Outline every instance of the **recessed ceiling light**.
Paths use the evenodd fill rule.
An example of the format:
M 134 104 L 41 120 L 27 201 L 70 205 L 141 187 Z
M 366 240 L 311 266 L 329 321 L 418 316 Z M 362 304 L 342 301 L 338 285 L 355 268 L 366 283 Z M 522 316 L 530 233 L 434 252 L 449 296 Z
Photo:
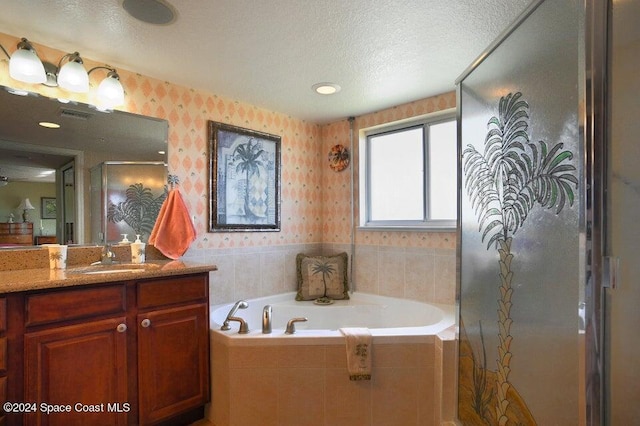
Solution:
M 329 95 L 334 94 L 340 91 L 341 87 L 339 85 L 332 83 L 325 82 L 321 83 L 318 83 L 312 86 L 313 90 L 319 94 L 325 95 Z
M 166 152 L 162 150 L 161 150 L 157 152 L 159 153 L 157 154 L 164 155 Z
M 59 124 L 51 122 L 39 122 L 38 124 L 43 127 L 52 129 L 56 129 L 61 127 Z

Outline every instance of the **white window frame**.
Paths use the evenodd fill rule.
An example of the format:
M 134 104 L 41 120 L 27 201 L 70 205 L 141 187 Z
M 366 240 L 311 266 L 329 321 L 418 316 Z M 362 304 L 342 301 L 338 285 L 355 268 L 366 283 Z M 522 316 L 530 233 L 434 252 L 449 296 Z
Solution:
M 414 128 L 420 126 L 427 128 L 432 125 L 449 121 L 457 121 L 456 109 L 452 108 L 434 113 L 360 130 L 359 144 L 360 160 L 359 165 L 359 184 L 360 190 L 359 199 L 360 203 L 359 222 L 359 229 L 368 230 L 417 230 L 452 231 L 456 229 L 457 220 L 434 220 L 429 218 L 429 160 L 428 156 L 429 150 L 429 133 L 427 129 L 423 132 L 424 174 L 423 205 L 424 215 L 422 220 L 415 221 L 403 220 L 370 220 L 370 193 L 371 189 L 369 137 L 405 129 Z M 454 178 L 458 179 L 457 171 Z

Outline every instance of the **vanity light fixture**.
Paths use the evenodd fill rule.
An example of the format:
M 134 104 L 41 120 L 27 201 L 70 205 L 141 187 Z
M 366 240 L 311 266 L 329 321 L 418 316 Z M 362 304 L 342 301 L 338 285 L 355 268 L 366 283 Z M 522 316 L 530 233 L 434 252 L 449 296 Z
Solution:
M 22 38 L 17 46 L 17 50 L 10 56 L 4 47 L 0 45 L 2 50 L 9 59 L 9 72 L 11 77 L 16 80 L 28 83 L 45 83 L 46 77 L 44 66 L 31 44 L 26 38 Z
M 10 76 L 16 80 L 28 83 L 43 84 L 53 87 L 57 86 L 68 91 L 76 93 L 89 93 L 89 75 L 100 68 L 108 71 L 107 75 L 98 86 L 96 93 L 97 108 L 103 110 L 109 110 L 124 104 L 124 91 L 117 72 L 114 68 L 107 66 L 98 66 L 87 71 L 84 67 L 82 58 L 78 52 L 65 54 L 60 60 L 57 67 L 53 64 L 41 61 L 30 42 L 26 38 L 22 38 L 17 47 L 16 51 L 11 56 L 4 47 L 0 45 L 1 49 L 9 59 Z
M 316 93 L 323 95 L 331 95 L 336 93 L 340 91 L 341 87 L 334 83 L 324 82 L 322 83 L 318 83 L 313 85 L 312 88 Z
M 59 62 L 57 76 L 57 85 L 62 88 L 71 92 L 80 93 L 87 93 L 89 90 L 89 76 L 83 65 L 83 62 L 78 52 L 74 52 L 63 56 Z M 62 63 L 66 59 L 68 60 L 63 66 Z
M 113 109 L 113 108 L 124 104 L 124 90 L 117 72 L 115 69 L 107 67 L 96 67 L 89 70 L 88 74 L 98 69 L 105 69 L 109 71 L 106 77 L 101 82 L 98 87 L 97 92 L 98 107 L 106 109 Z

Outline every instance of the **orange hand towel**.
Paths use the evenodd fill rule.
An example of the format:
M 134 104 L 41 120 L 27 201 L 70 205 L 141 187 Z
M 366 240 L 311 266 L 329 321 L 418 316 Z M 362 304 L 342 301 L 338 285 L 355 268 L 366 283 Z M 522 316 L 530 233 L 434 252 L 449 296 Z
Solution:
M 186 206 L 178 189 L 172 189 L 168 195 L 162 206 L 153 229 L 149 238 L 149 243 L 153 245 L 168 258 L 176 259 L 184 254 L 196 237 L 196 231 L 190 217 Z

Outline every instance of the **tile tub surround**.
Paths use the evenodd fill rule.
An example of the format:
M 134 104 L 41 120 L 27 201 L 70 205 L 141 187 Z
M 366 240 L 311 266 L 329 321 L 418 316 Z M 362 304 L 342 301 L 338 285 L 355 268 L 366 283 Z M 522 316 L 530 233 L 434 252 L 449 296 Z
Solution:
M 355 250 L 354 281 L 356 290 L 367 293 L 408 299 L 429 303 L 453 304 L 455 300 L 456 279 L 455 274 L 455 249 L 438 248 L 372 246 L 359 246 Z M 295 258 L 298 253 L 331 255 L 347 251 L 351 263 L 351 249 L 349 244 L 323 244 L 317 243 L 262 247 L 223 249 L 189 249 L 183 258 L 201 263 L 212 263 L 218 266 L 218 271 L 210 276 L 210 293 L 213 304 L 231 303 L 241 299 L 247 299 L 278 294 L 297 290 L 297 283 Z
M 318 341 L 296 345 L 229 346 L 224 335 L 212 332 L 212 403 L 206 408 L 208 419 L 217 426 L 262 425 L 348 426 L 369 425 L 437 425 L 453 419 L 455 399 L 455 340 L 453 331 L 448 330 L 419 343 L 377 344 L 374 337 L 373 362 L 373 376 L 371 381 L 349 381 L 344 344 L 323 344 Z

